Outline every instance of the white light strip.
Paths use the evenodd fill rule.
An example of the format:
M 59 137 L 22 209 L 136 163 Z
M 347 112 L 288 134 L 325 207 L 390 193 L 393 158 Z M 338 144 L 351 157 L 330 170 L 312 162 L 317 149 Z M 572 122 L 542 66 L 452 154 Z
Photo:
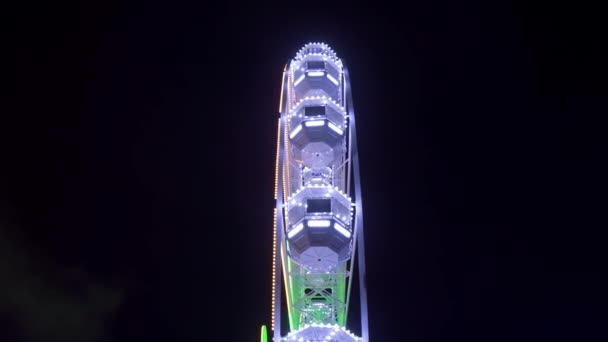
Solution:
M 305 124 L 308 127 L 312 127 L 323 126 L 325 122 L 324 120 L 315 120 L 311 121 L 306 121 Z
M 334 223 L 334 228 L 343 235 L 347 238 L 350 238 L 351 236 L 351 232 L 344 228 L 344 227 L 337 223 Z
M 294 87 L 296 86 L 304 80 L 305 76 L 303 73 L 294 83 Z
M 343 131 L 341 129 L 331 122 L 330 123 L 329 121 L 328 126 L 337 133 L 341 135 L 343 134 Z
M 338 79 L 337 81 L 333 76 L 328 73 L 327 75 L 326 75 L 329 80 L 336 85 L 339 85 Z
M 323 71 L 308 71 L 307 74 L 308 76 L 313 77 L 324 76 L 325 74 L 325 72 Z
M 311 227 L 328 227 L 331 225 L 331 221 L 327 220 L 308 220 L 308 226 Z
M 302 129 L 302 125 L 298 125 L 290 134 L 290 139 L 293 139 Z
M 290 230 L 287 235 L 289 239 L 290 238 L 291 238 L 299 232 L 304 228 L 304 224 L 302 223 L 300 223 Z

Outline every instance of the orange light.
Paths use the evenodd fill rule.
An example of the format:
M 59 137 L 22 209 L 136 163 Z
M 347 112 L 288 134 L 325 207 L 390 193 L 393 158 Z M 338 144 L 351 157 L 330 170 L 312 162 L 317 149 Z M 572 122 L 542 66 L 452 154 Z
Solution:
M 275 201 L 277 199 L 278 191 L 278 182 L 279 162 L 280 142 L 281 133 L 280 132 L 280 117 L 278 121 L 277 132 L 277 150 L 276 154 L 275 173 L 274 196 Z
M 273 220 L 273 249 L 272 272 L 272 300 L 271 325 L 271 329 L 274 330 L 274 320 L 275 300 L 275 287 L 276 281 L 275 276 L 276 266 L 275 268 L 276 252 L 276 225 L 277 211 L 275 207 L 274 209 Z

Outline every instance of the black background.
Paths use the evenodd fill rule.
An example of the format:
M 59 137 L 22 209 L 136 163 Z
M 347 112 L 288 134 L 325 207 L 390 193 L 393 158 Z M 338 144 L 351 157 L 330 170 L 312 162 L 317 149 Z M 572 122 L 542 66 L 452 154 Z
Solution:
M 352 3 L 296 3 L 273 7 L 261 3 L 151 2 L 49 3 L 19 8 L 9 29 L 8 52 L 15 62 L 6 66 L 9 84 L 7 107 L 1 115 L 2 150 L 0 180 L 5 238 L 33 263 L 40 263 L 52 279 L 68 267 L 86 272 L 80 279 L 121 293 L 118 305 L 108 312 L 91 341 L 248 341 L 258 339 L 259 325 L 270 323 L 271 242 L 276 122 L 282 66 L 308 41 L 326 41 L 350 68 L 357 116 L 366 226 L 370 329 L 371 341 L 600 341 L 607 320 L 604 302 L 606 204 L 605 128 L 600 119 L 605 80 L 600 75 L 602 39 L 598 10 L 558 4 L 432 2 L 422 1 L 359 7 Z M 53 340 L 50 336 L 26 337 L 32 321 L 21 318 L 18 298 L 14 306 L 0 304 L 0 341 Z M 79 293 L 48 281 L 49 294 L 58 285 L 69 299 Z M 41 314 L 36 324 L 54 319 Z

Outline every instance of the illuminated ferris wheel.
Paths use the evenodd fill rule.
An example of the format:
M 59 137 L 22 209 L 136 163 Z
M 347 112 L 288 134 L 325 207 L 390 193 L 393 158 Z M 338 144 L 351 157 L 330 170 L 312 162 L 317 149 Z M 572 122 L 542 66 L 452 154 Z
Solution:
M 368 342 L 367 293 L 365 282 L 365 264 L 362 203 L 355 117 L 348 70 L 330 47 L 323 43 L 310 43 L 305 45 L 285 67 L 283 74 L 278 126 L 275 180 L 275 196 L 272 295 L 272 335 L 274 341 L 335 341 L 346 342 L 357 341 Z M 358 269 L 361 316 L 361 338 L 355 335 L 346 328 L 355 262 Z M 286 302 L 289 330 L 286 335 L 281 333 L 281 302 L 284 298 Z M 268 339 L 266 326 L 262 326 L 262 342 Z

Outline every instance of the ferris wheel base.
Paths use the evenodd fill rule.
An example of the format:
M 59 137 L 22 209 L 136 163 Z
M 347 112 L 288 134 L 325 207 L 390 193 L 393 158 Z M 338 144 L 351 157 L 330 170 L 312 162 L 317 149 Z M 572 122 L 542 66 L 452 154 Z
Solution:
M 310 325 L 305 325 L 300 329 L 290 333 L 286 336 L 281 338 L 280 342 L 356 342 L 361 342 L 362 339 L 343 327 L 337 325 L 321 324 L 312 324 Z

